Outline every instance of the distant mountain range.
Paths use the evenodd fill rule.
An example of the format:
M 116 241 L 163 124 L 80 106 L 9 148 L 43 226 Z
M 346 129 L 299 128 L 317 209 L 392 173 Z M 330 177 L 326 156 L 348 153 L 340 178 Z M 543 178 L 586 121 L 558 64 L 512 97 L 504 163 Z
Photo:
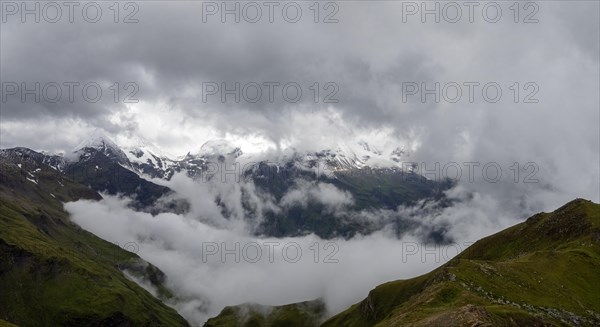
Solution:
M 170 189 L 167 184 L 175 174 L 184 174 L 198 182 L 215 184 L 240 183 L 242 196 L 238 205 L 244 209 L 242 217 L 253 222 L 256 234 L 271 236 L 295 236 L 313 232 L 324 238 L 353 236 L 357 233 L 368 234 L 390 224 L 401 234 L 410 224 L 392 212 L 399 206 L 414 204 L 420 201 L 436 201 L 441 206 L 446 205 L 443 192 L 453 185 L 450 181 L 429 180 L 401 166 L 403 151 L 399 148 L 386 154 L 364 143 L 359 144 L 360 155 L 350 149 L 324 150 L 316 152 L 298 152 L 290 150 L 277 154 L 245 155 L 241 148 L 222 140 L 216 140 L 205 142 L 195 154 L 190 153 L 177 159 L 167 155 L 149 142 L 141 139 L 128 146 L 121 147 L 101 132 L 97 131 L 89 138 L 81 143 L 72 151 L 63 155 L 41 153 L 25 148 L 0 149 L 0 157 L 16 164 L 28 162 L 37 167 L 47 165 L 57 172 L 96 191 L 115 195 L 119 194 L 133 198 L 132 208 L 153 213 L 168 211 L 178 213 L 188 212 L 189 204 Z M 285 202 L 293 191 L 307 188 L 317 188 L 347 194 L 352 200 L 344 204 L 342 210 L 332 210 L 318 192 L 304 201 Z M 278 208 L 259 212 L 255 205 L 250 202 L 250 183 L 252 190 L 272 200 Z M 214 201 L 222 207 L 223 215 L 228 218 L 232 215 L 231 204 L 220 200 L 220 194 L 214 194 Z M 386 211 L 387 220 L 375 221 L 363 218 L 371 211 Z M 432 237 L 439 239 L 444 230 L 432 231 Z
M 174 173 L 185 171 L 191 176 L 199 176 L 202 172 L 211 171 L 206 165 L 224 162 L 230 164 L 237 163 L 249 170 L 255 169 L 260 164 L 267 164 L 275 169 L 291 164 L 299 169 L 310 171 L 331 176 L 336 171 L 358 170 L 363 168 L 382 169 L 401 169 L 405 154 L 404 150 L 399 147 L 386 153 L 371 146 L 365 142 L 360 142 L 352 146 L 340 146 L 335 149 L 329 149 L 314 151 L 301 151 L 291 148 L 278 152 L 272 152 L 245 154 L 241 148 L 225 140 L 208 140 L 198 150 L 177 158 L 167 154 L 149 141 L 142 138 L 136 137 L 125 145 L 120 147 L 101 131 L 95 131 L 88 139 L 82 142 L 71 152 L 65 155 L 65 161 L 80 161 L 88 149 L 94 149 L 99 151 L 123 165 L 139 173 L 155 178 L 170 179 Z

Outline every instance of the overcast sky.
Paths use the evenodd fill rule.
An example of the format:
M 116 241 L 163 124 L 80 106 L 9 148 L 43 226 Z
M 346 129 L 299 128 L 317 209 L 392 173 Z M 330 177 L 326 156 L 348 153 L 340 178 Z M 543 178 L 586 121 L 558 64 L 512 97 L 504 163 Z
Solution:
M 67 152 L 99 128 L 121 143 L 140 135 L 175 156 L 198 150 L 206 140 L 223 138 L 240 145 L 245 152 L 265 148 L 319 150 L 364 141 L 376 147 L 409 149 L 405 160 L 443 166 L 455 162 L 462 168 L 463 177 L 447 194 L 458 203 L 433 216 L 416 208 L 397 208 L 398 213 L 417 216 L 423 226 L 449 226 L 449 235 L 459 241 L 473 241 L 513 224 L 535 212 L 553 210 L 573 198 L 584 197 L 600 203 L 600 67 L 600 6 L 598 1 L 551 1 L 521 2 L 516 8 L 513 1 L 454 3 L 440 2 L 439 24 L 433 14 L 421 15 L 423 9 L 433 9 L 437 2 L 420 2 L 380 1 L 355 1 L 321 2 L 317 9 L 310 0 L 274 6 L 270 17 L 267 3 L 239 2 L 240 22 L 230 13 L 222 23 L 220 1 L 142 1 L 113 7 L 113 1 L 93 3 L 70 8 L 61 1 L 49 6 L 33 1 L 25 2 L 29 9 L 40 6 L 39 18 L 32 14 L 22 15 L 21 2 L 0 1 L 0 75 L 2 96 L 0 114 L 0 148 L 23 146 L 53 152 Z M 194 222 L 194 216 L 163 215 L 173 221 L 157 219 L 125 208 L 121 200 L 110 198 L 96 204 L 83 201 L 66 205 L 75 222 L 106 239 L 123 243 L 139 235 L 166 241 L 166 248 L 143 242 L 140 254 L 166 271 L 173 288 L 195 300 L 209 294 L 213 303 L 211 314 L 239 300 L 278 304 L 324 296 L 330 308 L 338 311 L 362 298 L 370 288 L 389 279 L 409 277 L 429 270 L 440 263 L 398 267 L 387 255 L 398 254 L 399 240 L 378 234 L 341 243 L 341 264 L 324 271 L 310 266 L 241 265 L 235 268 L 197 265 L 197 241 L 209 234 L 220 240 L 235 240 L 240 235 Z M 465 163 L 498 164 L 504 176 L 497 182 L 486 181 L 478 167 L 471 182 Z M 204 191 L 190 181 L 174 179 L 169 186 L 180 194 L 195 198 Z M 343 204 L 352 200 L 333 191 L 329 201 Z M 215 203 L 191 204 L 205 216 Z M 240 101 L 221 88 L 233 89 L 240 82 Z M 40 101 L 23 89 L 34 89 L 39 82 Z M 179 308 L 188 318 L 196 314 L 194 308 Z M 439 83 L 439 101 L 428 91 Z M 295 240 L 309 245 L 313 235 Z M 232 289 L 223 289 L 222 279 L 227 279 Z M 209 193 L 223 201 L 241 202 Z M 200 323 L 211 315 L 192 317 Z M 267 282 L 278 287 L 262 290 Z M 69 99 L 69 84 L 73 89 L 73 98 Z M 87 84 L 87 100 L 81 94 Z M 327 188 L 307 190 L 323 193 Z M 96 101 L 96 88 L 103 91 Z M 263 96 L 256 98 L 258 85 Z M 257 18 L 256 5 L 263 13 Z M 229 10 L 237 3 L 228 1 Z M 203 276 L 201 283 L 192 277 Z
M 408 2 L 378 1 L 350 1 L 319 5 L 318 17 L 312 2 L 294 2 L 288 6 L 274 6 L 271 24 L 268 5 L 258 2 L 262 15 L 255 24 L 256 7 L 241 1 L 239 24 L 230 13 L 223 24 L 220 10 L 214 2 L 186 1 L 153 1 L 115 8 L 108 2 L 97 3 L 103 14 L 94 21 L 96 6 L 76 6 L 71 17 L 65 3 L 58 2 L 63 16 L 56 18 L 56 7 L 40 7 L 39 24 L 32 13 L 21 18 L 22 8 L 3 0 L 1 33 L 2 99 L 0 144 L 3 148 L 23 145 L 37 150 L 68 151 L 98 127 L 119 140 L 138 135 L 177 155 L 196 150 L 209 138 L 227 138 L 251 150 L 257 142 L 274 148 L 291 146 L 318 149 L 361 140 L 376 144 L 384 141 L 413 149 L 411 160 L 433 162 L 498 161 L 504 164 L 536 162 L 548 188 L 564 185 L 570 196 L 598 197 L 599 99 L 599 5 L 597 1 L 542 1 L 511 8 L 513 2 L 479 3 L 471 8 L 458 2 L 462 15 L 456 20 L 456 6 L 440 6 L 440 23 L 430 13 L 422 23 L 421 9 Z M 103 95 L 97 103 L 82 97 L 83 84 L 99 83 Z M 208 87 L 234 87 L 237 81 L 243 90 L 239 104 L 230 93 L 223 104 L 220 91 Z M 436 103 L 433 95 L 409 94 L 413 86 L 432 88 L 440 82 L 440 102 Z M 23 86 L 32 89 L 39 81 L 41 97 L 39 104 L 31 94 L 22 99 Z M 493 103 L 496 87 L 488 88 L 488 100 L 482 95 L 483 85 L 501 86 L 503 94 Z M 256 85 L 261 85 L 262 97 L 254 104 L 245 97 L 255 99 Z M 272 101 L 267 94 L 269 82 L 277 83 Z M 472 104 L 465 83 L 475 82 Z M 72 102 L 65 83 L 76 83 Z M 282 86 L 293 83 L 286 100 L 282 95 Z M 55 104 L 50 101 L 56 98 L 56 85 L 61 85 L 62 95 Z M 125 97 L 133 91 L 137 103 L 126 103 Z M 119 83 L 118 101 L 114 102 L 114 83 Z M 456 86 L 461 86 L 462 95 L 455 104 Z M 298 7 L 303 14 L 292 24 Z M 303 94 L 294 100 L 297 85 Z M 315 82 L 320 92 L 315 103 Z M 87 88 L 92 99 L 96 89 Z

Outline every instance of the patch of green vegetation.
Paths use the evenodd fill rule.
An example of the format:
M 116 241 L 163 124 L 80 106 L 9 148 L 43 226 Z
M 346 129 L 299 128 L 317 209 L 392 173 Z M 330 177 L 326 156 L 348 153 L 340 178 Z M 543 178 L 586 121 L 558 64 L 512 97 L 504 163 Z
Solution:
M 286 327 L 290 326 L 299 327 L 314 327 L 318 326 L 324 316 L 326 311 L 324 303 L 320 300 L 304 302 L 272 307 L 255 304 L 244 304 L 223 309 L 221 313 L 216 317 L 209 319 L 204 326 L 207 327 L 264 327 Z
M 15 325 L 4 320 L 0 319 L 0 327 L 17 327 L 17 325 Z

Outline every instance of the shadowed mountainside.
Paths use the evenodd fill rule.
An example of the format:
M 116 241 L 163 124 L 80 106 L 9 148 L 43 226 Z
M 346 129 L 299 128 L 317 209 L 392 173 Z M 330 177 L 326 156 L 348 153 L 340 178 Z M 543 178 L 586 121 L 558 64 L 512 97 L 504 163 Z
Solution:
M 63 209 L 62 203 L 79 199 L 101 199 L 100 195 L 91 189 L 75 182 L 60 174 L 49 165 L 31 160 L 20 160 L 16 163 L 3 156 L 0 160 L 0 325 L 10 323 L 22 326 L 188 326 L 187 322 L 172 309 L 125 276 L 123 270 L 139 278 L 155 282 L 161 297 L 166 299 L 171 295 L 162 285 L 165 276 L 155 267 L 117 245 L 105 241 L 83 230 L 69 220 L 67 213 Z

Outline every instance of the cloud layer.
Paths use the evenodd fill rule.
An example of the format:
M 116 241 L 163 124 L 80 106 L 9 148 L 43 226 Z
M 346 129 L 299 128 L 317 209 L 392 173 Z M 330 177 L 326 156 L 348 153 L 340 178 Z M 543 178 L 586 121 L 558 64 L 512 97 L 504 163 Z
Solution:
M 167 276 L 167 286 L 173 290 L 179 300 L 173 304 L 177 310 L 195 325 L 200 325 L 207 319 L 218 314 L 225 306 L 250 302 L 268 305 L 278 305 L 320 298 L 325 300 L 330 314 L 334 314 L 359 301 L 374 287 L 386 281 L 413 277 L 429 271 L 445 262 L 476 240 L 478 236 L 499 229 L 500 221 L 475 220 L 476 215 L 489 212 L 489 208 L 456 208 L 440 220 L 451 219 L 457 225 L 451 231 L 460 237 L 451 245 L 439 246 L 424 243 L 418 236 L 409 234 L 398 240 L 394 233 L 384 231 L 348 240 L 323 240 L 313 235 L 293 238 L 254 238 L 238 230 L 216 228 L 197 220 L 195 215 L 181 216 L 170 214 L 161 214 L 154 216 L 127 208 L 125 200 L 106 196 L 102 202 L 79 201 L 65 204 L 65 208 L 72 216 L 73 221 L 104 239 L 122 245 L 135 243 L 138 255 L 160 268 Z M 503 216 L 498 216 L 504 225 L 516 222 Z

